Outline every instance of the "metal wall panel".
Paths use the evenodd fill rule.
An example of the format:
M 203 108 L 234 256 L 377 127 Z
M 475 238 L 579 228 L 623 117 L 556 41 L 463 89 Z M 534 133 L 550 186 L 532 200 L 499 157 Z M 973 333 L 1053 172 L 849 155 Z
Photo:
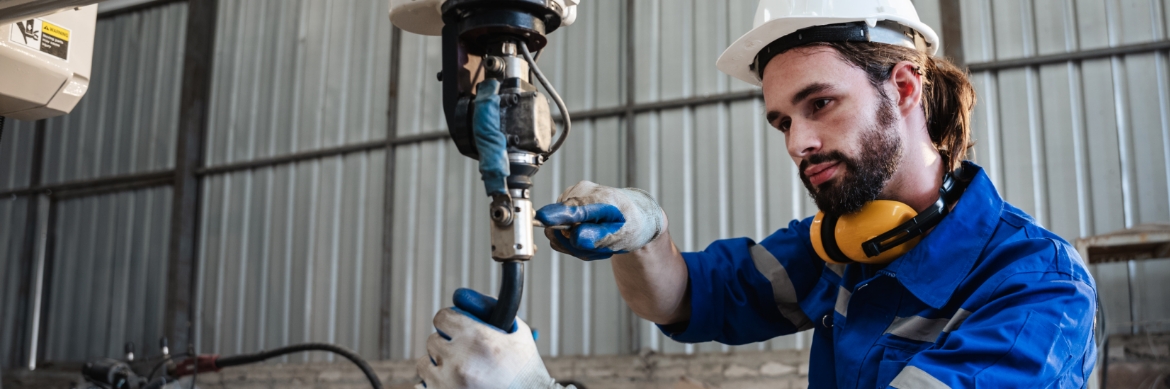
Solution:
M 635 70 L 635 101 L 640 103 L 752 89 L 752 86 L 732 79 L 715 68 L 716 59 L 731 42 L 751 29 L 756 2 L 748 0 L 717 2 L 697 0 L 651 0 L 635 2 L 634 31 L 636 43 Z
M 48 184 L 60 182 L 165 170 L 173 167 L 183 52 L 187 14 L 185 1 L 99 20 L 96 30 L 91 84 L 86 95 L 69 115 L 48 119 L 42 183 Z
M 389 3 L 382 1 L 268 1 L 224 1 L 219 6 L 210 125 L 207 131 L 205 163 L 210 166 L 381 139 L 386 135 L 389 77 L 390 25 L 386 20 Z
M 139 352 L 153 355 L 159 338 L 163 335 L 163 318 L 165 309 L 168 227 L 170 220 L 171 188 L 162 187 L 61 201 L 57 203 L 51 271 L 46 277 L 49 309 L 46 313 L 47 327 L 44 359 L 55 361 L 82 361 L 95 357 L 122 357 L 124 342 L 136 342 Z
M 346 346 L 369 358 L 378 357 L 379 311 L 385 150 L 377 150 L 204 178 L 202 183 L 199 248 L 199 306 L 202 312 L 196 339 L 200 352 L 235 354 L 305 342 L 329 342 Z M 294 360 L 333 360 L 325 354 L 292 356 Z
M 36 122 L 29 122 L 12 119 L 7 119 L 4 124 L 3 133 L 0 139 L 0 191 L 23 188 L 30 184 L 31 159 L 33 158 L 33 152 L 35 129 Z
M 20 286 L 27 270 L 22 259 L 26 235 L 25 226 L 30 201 L 29 197 L 0 198 L 0 226 L 4 229 L 0 231 L 0 333 L 7 334 L 0 338 L 0 367 L 11 367 L 27 361 L 9 360 L 25 346 L 15 343 L 23 340 L 16 336 L 20 327 L 26 325 L 24 315 L 19 311 L 20 301 L 27 296 L 20 296 Z
M 198 341 L 201 352 L 240 353 L 310 341 L 339 343 L 369 357 L 378 357 L 382 225 L 385 170 L 384 150 L 375 150 L 202 178 L 199 305 L 202 311 Z M 384 139 L 386 135 L 389 77 L 390 25 L 386 20 L 388 2 L 306 1 L 227 1 L 220 4 L 210 127 L 207 132 L 205 164 L 212 166 Z M 333 360 L 333 355 L 305 355 L 293 360 Z
M 985 166 L 1004 198 L 1033 215 L 1038 221 L 1068 240 L 1114 231 L 1139 224 L 1170 221 L 1170 90 L 1170 72 L 1165 51 L 1055 64 L 979 72 L 972 75 L 980 99 L 973 120 L 976 144 L 975 160 Z M 984 2 L 963 2 L 966 58 L 972 62 L 1012 59 L 1156 41 L 1168 40 L 1164 1 L 1152 0 L 1076 1 L 1035 0 L 1031 1 L 999 0 Z

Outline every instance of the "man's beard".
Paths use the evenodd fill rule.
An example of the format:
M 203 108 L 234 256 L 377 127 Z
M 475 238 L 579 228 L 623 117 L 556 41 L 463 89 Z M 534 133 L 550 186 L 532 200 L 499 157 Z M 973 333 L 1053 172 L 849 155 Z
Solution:
M 867 203 L 876 199 L 897 169 L 903 151 L 899 137 L 894 128 L 894 108 L 891 102 L 882 94 L 879 98 L 880 103 L 875 116 L 874 124 L 861 135 L 862 150 L 858 158 L 849 158 L 839 151 L 831 151 L 812 155 L 801 162 L 799 174 L 810 195 L 820 210 L 828 215 L 842 215 L 857 212 Z M 804 172 L 808 165 L 836 161 L 845 167 L 837 178 L 820 184 L 818 188 L 814 188 Z

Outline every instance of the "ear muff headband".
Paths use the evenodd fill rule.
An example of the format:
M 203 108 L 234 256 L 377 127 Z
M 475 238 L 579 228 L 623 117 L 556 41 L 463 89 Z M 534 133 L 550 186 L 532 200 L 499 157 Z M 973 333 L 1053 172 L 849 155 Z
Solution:
M 856 215 L 870 213 L 890 215 L 885 209 L 903 207 L 912 214 L 899 217 L 896 211 L 891 217 L 904 221 L 893 228 L 861 243 L 861 250 L 866 257 L 852 257 L 841 251 L 836 233 L 841 216 L 829 216 L 819 212 L 814 223 L 815 234 L 810 233 L 816 253 L 826 261 L 842 264 L 854 262 L 871 263 L 888 263 L 913 248 L 925 232 L 939 224 L 948 213 L 949 206 L 957 201 L 965 189 L 967 182 L 955 179 L 962 176 L 961 168 L 944 176 L 943 183 L 939 190 L 939 196 L 935 203 L 919 214 L 914 215 L 909 207 L 901 203 L 890 201 L 876 201 L 868 204 L 856 214 L 851 215 L 850 219 L 856 219 Z M 872 227 L 850 224 L 845 230 L 857 229 L 861 231 Z M 864 224 L 883 224 L 883 220 L 874 220 L 870 217 Z M 907 220 L 903 218 L 913 215 Z

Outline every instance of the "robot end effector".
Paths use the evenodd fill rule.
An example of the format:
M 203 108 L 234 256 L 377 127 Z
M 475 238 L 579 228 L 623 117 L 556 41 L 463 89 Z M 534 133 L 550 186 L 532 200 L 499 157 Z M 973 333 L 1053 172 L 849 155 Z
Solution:
M 487 193 L 491 198 L 491 258 L 502 263 L 504 271 L 498 303 L 487 322 L 499 328 L 509 328 L 517 310 L 522 288 L 522 263 L 532 258 L 536 251 L 534 240 L 534 211 L 530 198 L 533 177 L 547 158 L 561 147 L 572 126 L 565 104 L 537 66 L 536 58 L 547 43 L 546 34 L 575 21 L 577 0 L 391 0 L 390 20 L 398 27 L 411 33 L 442 36 L 442 68 L 438 78 L 442 84 L 443 108 L 450 135 L 461 154 L 477 160 Z M 548 98 L 533 85 L 532 76 L 543 86 L 557 106 L 563 128 L 557 140 Z

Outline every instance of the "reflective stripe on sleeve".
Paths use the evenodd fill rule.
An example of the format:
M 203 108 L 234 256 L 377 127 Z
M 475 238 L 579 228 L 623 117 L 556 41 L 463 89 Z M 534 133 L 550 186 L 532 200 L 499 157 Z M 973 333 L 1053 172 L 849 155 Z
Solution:
M 851 292 L 843 287 L 839 287 L 839 291 L 837 297 L 835 305 L 835 311 L 844 317 L 847 317 L 847 313 L 849 301 L 851 298 Z
M 802 310 L 798 304 L 795 288 L 784 267 L 766 248 L 757 244 L 751 248 L 750 253 L 756 269 L 770 282 L 776 307 L 780 313 L 800 331 L 812 328 L 812 322 Z
M 913 365 L 907 365 L 902 370 L 891 382 L 890 386 L 900 389 L 950 389 L 950 387 L 926 372 Z

